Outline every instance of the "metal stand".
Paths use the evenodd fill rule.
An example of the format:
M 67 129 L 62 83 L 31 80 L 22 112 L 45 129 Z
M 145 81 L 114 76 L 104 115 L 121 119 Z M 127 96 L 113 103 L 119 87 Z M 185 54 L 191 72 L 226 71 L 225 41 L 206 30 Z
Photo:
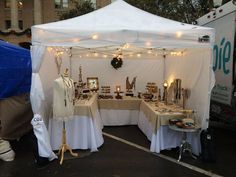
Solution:
M 178 162 L 181 160 L 182 156 L 182 154 L 186 151 L 188 151 L 191 157 L 195 159 L 197 159 L 192 153 L 192 147 L 190 143 L 188 143 L 186 139 L 187 139 L 187 133 L 185 132 L 183 132 L 183 139 L 180 146 L 179 153 Z
M 173 125 L 169 125 L 169 128 L 175 131 L 181 132 L 182 134 L 182 140 L 179 151 L 178 163 L 181 159 L 184 152 L 185 154 L 185 151 L 188 151 L 191 157 L 195 159 L 197 159 L 192 153 L 192 148 L 191 144 L 187 141 L 187 133 L 193 133 L 199 131 L 199 128 L 192 128 L 188 129 L 182 128 L 178 128 L 177 126 Z
M 66 139 L 66 132 L 65 125 L 65 121 L 63 121 L 62 137 L 62 145 L 60 147 L 57 155 L 61 155 L 60 165 L 62 165 L 64 158 L 64 153 L 68 150 L 72 156 L 78 157 L 78 153 L 76 153 L 72 152 L 72 150 L 69 146 L 68 144 L 67 146 Z
M 116 94 L 115 98 L 118 99 L 122 99 L 122 96 L 119 94 L 124 92 L 118 91 L 120 92 L 117 91 L 113 93 L 117 93 Z

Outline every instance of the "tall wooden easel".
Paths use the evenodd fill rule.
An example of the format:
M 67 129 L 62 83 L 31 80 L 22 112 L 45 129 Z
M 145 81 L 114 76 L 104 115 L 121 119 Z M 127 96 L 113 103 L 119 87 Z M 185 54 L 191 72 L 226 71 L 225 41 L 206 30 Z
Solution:
M 78 153 L 76 153 L 72 152 L 72 150 L 67 143 L 66 138 L 66 133 L 65 122 L 63 119 L 63 123 L 62 136 L 62 143 L 59 149 L 58 154 L 59 155 L 61 155 L 60 164 L 61 165 L 62 165 L 64 158 L 64 153 L 68 150 L 72 156 L 77 157 L 78 157 Z

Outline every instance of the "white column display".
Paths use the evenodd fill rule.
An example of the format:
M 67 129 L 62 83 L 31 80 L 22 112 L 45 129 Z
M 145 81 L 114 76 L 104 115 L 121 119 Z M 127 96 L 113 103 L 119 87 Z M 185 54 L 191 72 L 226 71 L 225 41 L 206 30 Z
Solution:
M 18 22 L 18 3 L 17 5 L 18 1 L 16 0 L 11 0 L 11 29 L 13 30 L 17 30 L 19 29 Z
M 42 22 L 42 1 L 40 0 L 34 0 L 34 24 L 41 24 Z

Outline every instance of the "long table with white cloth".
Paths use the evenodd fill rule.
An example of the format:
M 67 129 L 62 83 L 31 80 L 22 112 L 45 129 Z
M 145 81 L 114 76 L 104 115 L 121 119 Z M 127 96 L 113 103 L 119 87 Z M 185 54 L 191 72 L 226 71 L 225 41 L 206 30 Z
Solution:
M 104 125 L 106 126 L 129 125 L 138 125 L 138 126 L 151 142 L 150 150 L 153 152 L 160 153 L 160 150 L 162 150 L 176 147 L 180 145 L 182 138 L 182 133 L 171 130 L 168 126 L 169 124 L 169 119 L 174 118 L 182 118 L 185 116 L 182 111 L 179 111 L 183 109 L 175 105 L 164 105 L 164 103 L 159 102 L 158 107 L 156 106 L 154 102 L 147 102 L 141 99 L 137 98 L 127 97 L 122 98 L 124 99 L 100 99 L 98 100 L 101 117 Z M 187 133 L 187 139 L 192 146 L 194 154 L 198 155 L 200 151 L 199 133 Z
M 103 126 L 99 112 L 97 98 L 97 94 L 93 94 L 91 98 L 87 100 L 76 100 L 75 105 L 74 114 L 73 118 L 65 122 L 66 129 L 67 143 L 72 149 L 89 149 L 92 151 L 97 151 L 97 148 L 101 146 L 104 142 L 102 134 L 102 130 Z M 63 122 L 58 120 L 50 119 L 49 122 L 49 130 L 51 145 L 53 150 L 58 150 L 62 142 L 62 134 Z
M 98 100 L 99 108 L 103 124 L 103 125 L 108 126 L 127 125 L 137 125 L 139 112 L 140 107 L 141 99 L 133 97 L 123 97 L 123 99 L 100 99 Z

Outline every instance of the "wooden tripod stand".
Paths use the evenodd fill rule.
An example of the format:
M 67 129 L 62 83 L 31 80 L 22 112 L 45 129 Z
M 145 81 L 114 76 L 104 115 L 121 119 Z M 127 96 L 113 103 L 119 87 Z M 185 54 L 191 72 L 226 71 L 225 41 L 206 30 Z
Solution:
M 78 153 L 75 153 L 71 151 L 73 150 L 69 147 L 70 146 L 66 144 L 66 132 L 65 125 L 65 121 L 63 121 L 62 137 L 62 144 L 59 149 L 58 154 L 58 155 L 62 154 L 61 155 L 60 165 L 62 165 L 64 158 L 64 153 L 68 150 L 72 156 L 73 156 L 77 157 L 78 155 Z

